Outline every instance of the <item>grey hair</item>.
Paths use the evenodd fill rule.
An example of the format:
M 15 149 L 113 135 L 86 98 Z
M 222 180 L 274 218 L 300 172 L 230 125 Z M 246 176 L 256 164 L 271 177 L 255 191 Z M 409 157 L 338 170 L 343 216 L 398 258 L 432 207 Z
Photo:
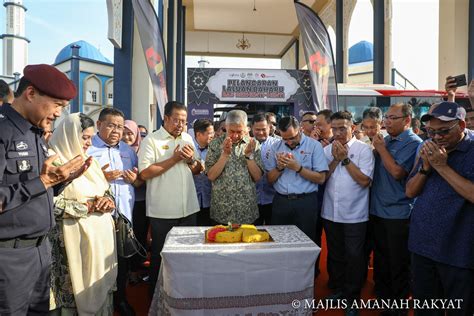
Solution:
M 245 112 L 241 110 L 233 110 L 229 112 L 228 113 L 226 119 L 226 124 L 237 124 L 247 126 L 248 117 L 247 116 L 246 112 Z
M 363 119 L 373 119 L 379 122 L 383 121 L 382 120 L 382 112 L 380 108 L 376 107 L 371 107 L 364 110 L 363 115 Z

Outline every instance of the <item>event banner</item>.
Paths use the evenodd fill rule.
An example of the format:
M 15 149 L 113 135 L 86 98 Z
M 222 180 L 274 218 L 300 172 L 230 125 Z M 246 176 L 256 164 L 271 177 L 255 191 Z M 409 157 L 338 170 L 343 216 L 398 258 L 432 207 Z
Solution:
M 335 74 L 335 65 L 329 35 L 326 28 L 320 18 L 312 9 L 301 3 L 295 1 L 295 6 L 298 19 L 303 46 L 307 64 L 310 73 L 313 98 L 317 110 L 328 109 L 334 111 L 338 111 L 337 88 L 337 84 Z
M 166 59 L 161 29 L 160 29 L 157 16 L 154 8 L 150 1 L 151 0 L 132 0 L 133 9 L 135 16 L 141 41 L 147 64 L 147 66 L 152 83 L 160 114 L 162 119 L 164 114 L 164 107 L 167 102 L 166 73 Z
M 295 78 L 290 75 L 287 71 L 281 70 L 260 70 L 244 69 L 240 70 L 232 69 L 220 69 L 215 75 L 210 78 L 207 84 L 208 90 L 222 101 L 266 101 L 283 102 L 288 100 L 291 96 L 297 92 L 299 85 Z

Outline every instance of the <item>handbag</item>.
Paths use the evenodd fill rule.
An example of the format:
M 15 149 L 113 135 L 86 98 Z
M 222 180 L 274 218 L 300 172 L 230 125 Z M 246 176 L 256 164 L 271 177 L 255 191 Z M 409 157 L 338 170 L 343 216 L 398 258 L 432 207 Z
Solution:
M 146 258 L 147 254 L 146 250 L 137 239 L 134 233 L 132 224 L 128 218 L 120 212 L 120 211 L 117 207 L 116 212 L 115 224 L 116 234 L 117 252 L 118 256 L 125 258 L 129 258 L 138 253 L 141 257 Z

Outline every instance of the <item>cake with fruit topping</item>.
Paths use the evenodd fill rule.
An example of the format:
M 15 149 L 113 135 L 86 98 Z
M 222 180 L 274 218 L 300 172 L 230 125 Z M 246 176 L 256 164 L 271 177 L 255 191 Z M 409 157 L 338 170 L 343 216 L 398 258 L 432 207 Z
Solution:
M 226 226 L 222 225 L 218 225 L 206 230 L 206 240 L 210 242 L 223 243 L 236 243 L 243 242 L 247 243 L 256 242 L 264 242 L 270 240 L 270 235 L 265 231 L 259 231 L 254 225 L 244 224 L 240 225 L 236 224 L 230 224 Z

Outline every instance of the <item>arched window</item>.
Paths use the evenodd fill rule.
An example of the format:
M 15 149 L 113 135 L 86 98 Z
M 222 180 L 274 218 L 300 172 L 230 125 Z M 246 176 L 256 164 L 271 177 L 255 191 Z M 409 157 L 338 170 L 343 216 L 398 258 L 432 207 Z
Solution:
M 84 93 L 84 102 L 82 103 L 95 104 L 101 104 L 101 83 L 100 79 L 96 76 L 94 75 L 90 75 L 84 79 L 84 85 L 83 89 Z
M 113 80 L 111 77 L 105 84 L 105 91 L 106 105 L 108 105 L 112 106 L 113 104 Z

